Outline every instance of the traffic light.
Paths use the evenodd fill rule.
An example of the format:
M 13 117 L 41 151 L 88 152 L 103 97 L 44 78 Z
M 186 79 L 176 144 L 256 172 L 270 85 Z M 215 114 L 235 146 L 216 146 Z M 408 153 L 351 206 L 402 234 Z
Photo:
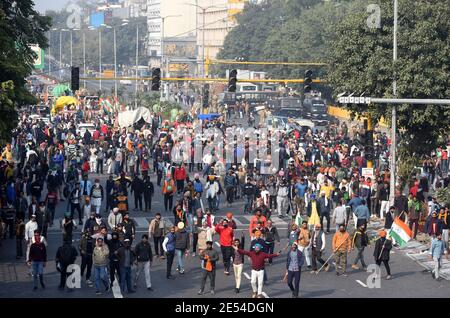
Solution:
M 79 74 L 80 70 L 79 67 L 72 67 L 71 70 L 71 90 L 74 92 L 78 90 L 80 85 L 79 84 L 80 80 L 79 79 Z
M 373 131 L 371 130 L 367 131 L 366 131 L 365 137 L 364 148 L 365 159 L 368 161 L 373 161 L 374 159 L 374 150 Z
M 203 96 L 202 103 L 204 108 L 207 108 L 209 103 L 209 84 L 205 84 L 203 87 Z
M 237 86 L 237 70 L 231 70 L 229 73 L 229 79 L 228 88 L 228 92 L 236 92 Z
M 151 91 L 158 91 L 160 90 L 161 80 L 161 69 L 159 68 L 153 68 L 152 71 L 152 78 Z
M 312 89 L 312 77 L 313 73 L 312 70 L 307 70 L 306 72 L 305 70 L 304 87 L 304 93 L 310 93 Z

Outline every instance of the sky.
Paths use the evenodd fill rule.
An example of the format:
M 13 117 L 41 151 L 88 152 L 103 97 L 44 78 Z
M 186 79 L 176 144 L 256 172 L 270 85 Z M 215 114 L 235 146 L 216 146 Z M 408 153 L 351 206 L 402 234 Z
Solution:
M 65 7 L 69 1 L 70 0 L 34 0 L 35 5 L 35 9 L 39 12 L 43 14 L 47 10 L 56 10 L 58 11 Z

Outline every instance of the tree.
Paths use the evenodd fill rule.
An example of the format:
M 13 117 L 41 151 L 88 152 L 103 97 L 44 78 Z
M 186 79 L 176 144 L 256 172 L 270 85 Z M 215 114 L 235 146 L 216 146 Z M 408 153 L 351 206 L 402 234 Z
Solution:
M 16 107 L 18 106 L 35 103 L 35 99 L 25 87 L 26 82 L 25 78 L 32 73 L 34 60 L 36 56 L 30 48 L 30 44 L 36 44 L 43 48 L 47 47 L 47 40 L 44 33 L 50 28 L 50 18 L 42 16 L 33 8 L 34 4 L 32 0 L 23 0 L 19 1 L 7 0 L 3 0 L 0 4 L 0 77 L 1 87 L 0 98 L 2 110 L 2 115 L 0 119 L 0 137 L 4 140 L 8 140 L 12 130 L 16 125 L 17 121 L 17 116 Z
M 392 84 L 396 73 L 398 97 L 411 98 L 444 98 L 450 96 L 450 56 L 449 52 L 450 42 L 449 34 L 450 30 L 450 8 L 446 2 L 428 0 L 417 2 L 399 0 L 398 62 L 394 64 L 392 60 L 393 44 L 393 14 L 392 1 L 381 0 L 382 24 L 380 29 L 369 29 L 366 23 L 367 17 L 364 6 L 355 9 L 355 13 L 347 16 L 336 26 L 337 37 L 333 44 L 329 62 L 328 79 L 336 94 L 344 92 L 380 97 L 393 97 Z M 402 146 L 405 156 L 427 154 L 438 145 L 439 137 L 444 135 L 450 123 L 450 106 L 422 105 L 401 105 L 398 109 L 398 125 L 402 132 Z M 360 105 L 348 105 L 349 110 L 355 113 L 368 113 L 376 120 L 383 116 L 389 119 L 391 109 L 385 105 L 375 104 L 368 107 Z

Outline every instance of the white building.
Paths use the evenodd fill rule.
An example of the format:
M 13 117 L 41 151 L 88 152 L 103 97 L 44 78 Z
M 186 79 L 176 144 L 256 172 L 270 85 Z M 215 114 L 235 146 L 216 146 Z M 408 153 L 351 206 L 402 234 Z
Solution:
M 245 3 L 249 0 L 197 0 L 199 8 L 197 9 L 198 19 L 198 26 L 197 39 L 198 55 L 197 59 L 199 66 L 199 73 L 202 74 L 202 67 L 204 59 L 206 55 L 211 59 L 215 59 L 223 45 L 226 36 L 231 29 L 236 26 L 236 14 L 240 13 L 244 8 Z
M 148 34 L 147 47 L 150 58 L 150 64 L 155 65 L 161 63 L 161 40 L 163 36 L 170 42 L 176 41 L 179 38 L 181 42 L 185 38 L 191 38 L 196 35 L 196 9 L 195 4 L 196 0 L 147 0 L 147 20 Z

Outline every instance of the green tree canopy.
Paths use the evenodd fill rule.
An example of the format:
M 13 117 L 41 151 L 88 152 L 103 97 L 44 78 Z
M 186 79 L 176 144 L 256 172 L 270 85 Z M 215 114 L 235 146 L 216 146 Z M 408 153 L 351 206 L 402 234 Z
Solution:
M 50 18 L 42 16 L 34 9 L 34 4 L 32 0 L 23 0 L 19 1 L 7 0 L 3 0 L 0 4 L 0 79 L 1 86 L 0 95 L 1 118 L 0 119 L 0 138 L 4 141 L 9 139 L 11 131 L 15 128 L 17 121 L 17 113 L 14 107 L 35 102 L 35 98 L 28 92 L 25 86 L 26 82 L 25 78 L 30 75 L 33 69 L 33 64 L 36 57 L 30 47 L 31 44 L 36 44 L 43 48 L 47 47 L 47 40 L 44 33 L 50 28 Z

